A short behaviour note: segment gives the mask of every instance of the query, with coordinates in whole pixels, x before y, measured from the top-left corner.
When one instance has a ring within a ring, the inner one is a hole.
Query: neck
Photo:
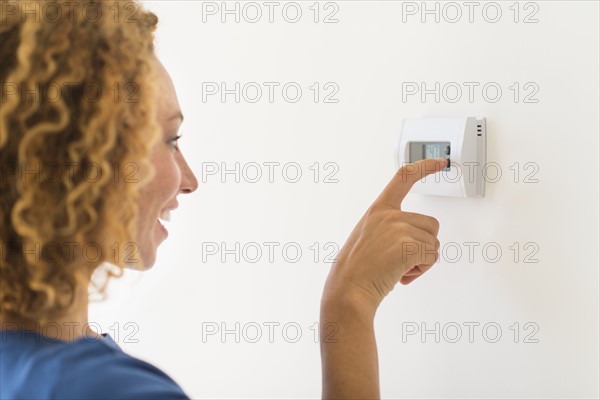
[[[97,333],[90,328],[88,324],[88,285],[79,285],[76,290],[75,299],[71,308],[65,313],[58,318],[54,318],[44,323],[24,319],[6,312],[0,313],[0,330],[8,330],[13,329],[35,331],[44,336],[64,341],[73,341],[83,337],[94,338],[101,338],[100,333],[102,332]]]

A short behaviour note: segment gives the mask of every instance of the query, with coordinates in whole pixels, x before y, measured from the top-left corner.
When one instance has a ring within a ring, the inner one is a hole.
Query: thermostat
[[[441,172],[427,176],[416,183],[410,192],[432,195],[463,197],[483,197],[485,188],[484,171],[486,160],[486,125],[485,118],[467,117],[429,117],[427,118],[407,118],[403,120],[396,154],[397,167],[423,159],[440,158],[447,158],[447,165]]]

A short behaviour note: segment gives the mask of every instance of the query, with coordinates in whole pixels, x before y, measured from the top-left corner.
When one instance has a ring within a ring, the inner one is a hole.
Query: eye
[[[170,139],[169,138],[169,143],[172,144],[172,147],[177,150],[179,150],[177,141],[181,138],[181,135],[176,135],[178,136],[175,136]]]

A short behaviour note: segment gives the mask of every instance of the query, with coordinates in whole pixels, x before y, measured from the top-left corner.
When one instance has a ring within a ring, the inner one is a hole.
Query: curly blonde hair
[[[102,264],[115,266],[107,278],[120,276],[128,262],[127,245],[136,242],[139,188],[152,179],[155,171],[149,160],[150,149],[158,137],[160,129],[156,122],[156,92],[151,77],[153,72],[154,36],[158,18],[135,1],[82,0],[77,2],[41,1],[2,1],[0,16],[0,163],[2,168],[0,187],[0,312],[25,320],[44,323],[60,316],[72,306],[78,285],[89,282],[90,272]]]

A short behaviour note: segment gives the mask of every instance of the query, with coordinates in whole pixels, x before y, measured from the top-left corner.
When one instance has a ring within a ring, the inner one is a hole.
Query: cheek
[[[157,188],[160,192],[160,197],[165,201],[171,200],[178,192],[181,182],[181,172],[176,160],[177,155],[172,152],[164,152],[155,165],[156,169],[156,174]]]
[[[181,173],[175,159],[175,154],[168,149],[155,151],[151,157],[151,161],[156,171],[153,180],[141,189],[140,200],[141,215],[156,216],[166,204],[175,197],[178,192],[181,181]]]

